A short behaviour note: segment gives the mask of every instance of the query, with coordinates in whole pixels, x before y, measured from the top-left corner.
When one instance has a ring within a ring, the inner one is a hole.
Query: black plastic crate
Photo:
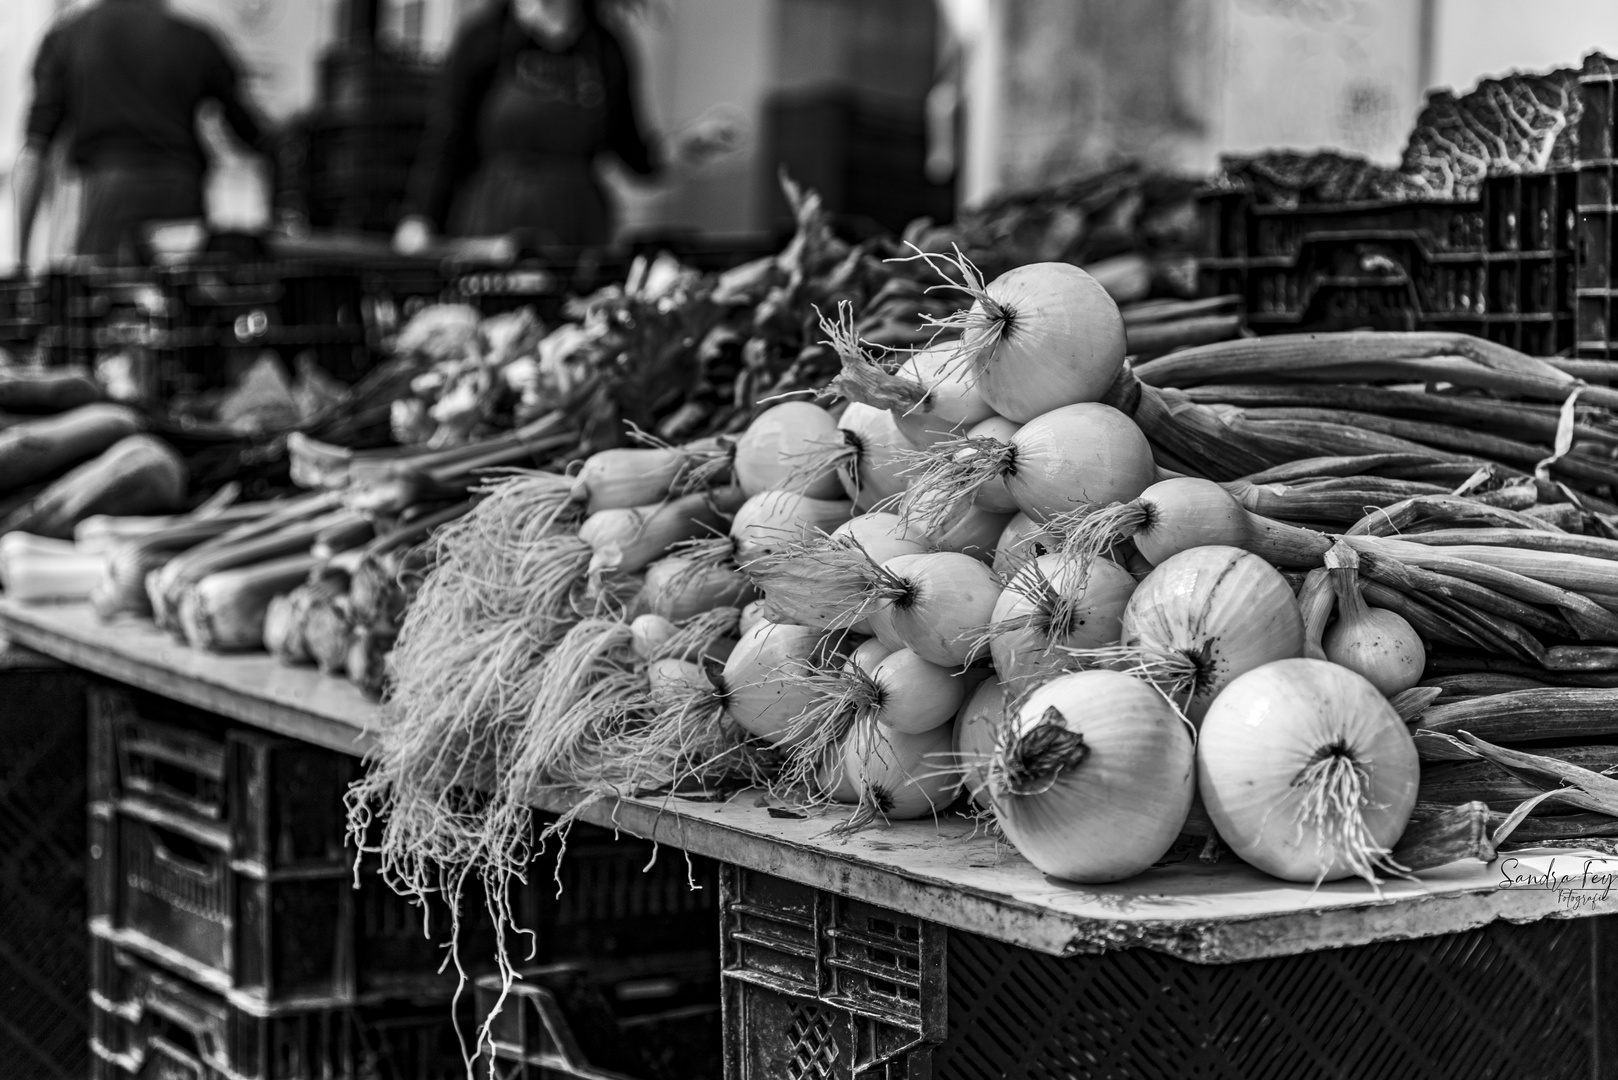
[[[1576,308],[1577,354],[1585,357],[1618,360],[1618,284],[1613,277],[1615,221],[1618,216],[1618,99],[1618,82],[1613,71],[1593,55],[1586,58],[1579,84],[1584,107],[1580,117],[1577,203],[1578,209]]]
[[[228,838],[227,857],[261,875],[294,870],[345,870],[351,863],[344,842],[346,819],[342,799],[357,766],[352,757],[304,743],[228,726],[204,713],[152,695],[99,683],[89,690],[91,799],[106,801],[131,799],[174,810],[194,822],[217,823]]]
[[[91,998],[94,1055],[105,1080],[459,1080],[466,1075],[454,1026],[454,1013],[446,1004],[313,1008],[260,1016],[122,950],[102,943],[103,957]]]
[[[506,993],[498,976],[485,976],[477,981],[475,999],[479,1023],[491,1018],[491,1050],[481,1063],[499,1080],[601,1080],[605,1077],[624,1077],[636,1080],[704,1080],[721,1076],[721,1016],[717,957],[711,948],[706,954],[646,956],[632,970],[610,965],[557,964],[525,969]]]
[[[1248,326],[1259,333],[1366,328],[1393,330],[1437,329],[1471,333],[1542,356],[1572,351],[1575,330],[1575,238],[1582,231],[1574,205],[1579,180],[1575,170],[1531,176],[1501,176],[1486,181],[1478,201],[1276,206],[1255,204],[1245,193],[1219,192],[1201,200],[1204,257],[1199,262],[1199,291],[1206,295],[1240,294],[1245,302]]]

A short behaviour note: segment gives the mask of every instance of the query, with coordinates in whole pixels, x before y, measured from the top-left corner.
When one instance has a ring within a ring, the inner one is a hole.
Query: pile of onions
[[[1323,634],[1322,647],[1326,659],[1356,672],[1371,682],[1381,693],[1390,698],[1419,684],[1426,664],[1426,650],[1416,629],[1397,612],[1368,606],[1361,593],[1358,578],[1359,555],[1354,549],[1339,541],[1325,557],[1337,602],[1337,618]]]
[[[1095,670],[1058,676],[1026,697],[1007,720],[989,767],[989,791],[1001,828],[1019,851],[1038,869],[1054,877],[1082,883],[1113,882],[1136,875],[1161,859],[1176,839],[1189,812],[1194,788],[1195,751],[1184,721],[1169,702],[1149,684],[1116,671]]]
[[[956,285],[973,298],[971,310],[944,322],[961,330],[983,400],[998,414],[1023,423],[1056,406],[1099,400],[1120,372],[1126,350],[1125,327],[1116,304],[1100,283],[1082,270],[1067,263],[1034,263],[1012,269],[986,285],[974,267],[963,259],[951,260],[954,277],[964,278],[965,285]]]
[[[1182,707],[1192,720],[1200,720],[1218,694],[1237,676],[1272,661],[1300,656],[1304,648],[1304,631],[1297,601],[1283,576],[1262,558],[1234,547],[1206,545],[1169,557],[1138,585],[1123,614],[1120,644],[1124,657]]]
[[[1339,665],[1316,659],[1290,659],[1261,666],[1232,681],[1209,710],[1201,726],[1197,778],[1201,796],[1220,836],[1238,856],[1261,870],[1284,880],[1319,883],[1355,875],[1377,884],[1377,871],[1400,873],[1388,856],[1405,828],[1417,796],[1419,764],[1413,740],[1392,706],[1369,680]]]
[[[1068,562],[1058,555],[1046,555],[1022,565],[1010,578],[994,609],[988,648],[1001,681],[1019,687],[1072,663],[1067,650],[1087,650],[1115,645],[1121,637],[1123,612],[1136,588],[1136,580],[1123,568],[1104,558]]]
[[[989,624],[1002,587],[998,577],[983,563],[967,555],[951,552],[899,556],[882,564],[880,575],[871,592],[876,601],[868,617],[875,636],[892,647],[909,647],[927,661],[945,667],[962,667],[985,653],[986,645],[981,639],[981,628]]]
[[[732,464],[737,483],[749,497],[771,490],[791,489],[815,499],[837,499],[841,494],[841,484],[831,463],[813,472],[807,471],[812,463],[820,462],[843,445],[843,439],[832,413],[809,402],[793,401],[776,405],[756,417],[737,441]]]
[[[906,517],[917,518],[921,504],[937,512],[971,495],[988,509],[1009,512],[1019,510],[1038,522],[1080,508],[1133,499],[1157,479],[1149,441],[1131,419],[1112,407],[1097,403],[1067,405],[1035,417],[1005,438],[977,435],[980,425],[965,439],[947,440],[916,454],[920,470],[904,500]],[[937,501],[924,505],[921,500],[929,497]]]

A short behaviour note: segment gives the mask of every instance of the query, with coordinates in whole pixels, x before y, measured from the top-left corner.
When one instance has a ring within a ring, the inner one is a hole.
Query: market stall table
[[[1118,885],[1078,887],[1046,878],[983,827],[959,815],[833,836],[834,817],[793,818],[751,791],[721,803],[658,797],[598,802],[582,818],[720,862],[728,1069],[731,1077],[1170,1075],[1605,1076],[1615,1066],[1612,967],[1618,960],[1607,929],[1618,895],[1584,874],[1618,867],[1577,851],[1521,853],[1489,865],[1461,864],[1372,890],[1361,881],[1307,887],[1282,883],[1231,860],[1208,866],[1191,857]],[[31,606],[0,600],[0,634],[96,674],[265,730],[355,755],[369,748],[379,711],[346,683],[260,655],[215,656],[196,653],[141,621],[101,624],[85,605]],[[564,812],[575,797],[552,791],[535,797],[542,810]]]

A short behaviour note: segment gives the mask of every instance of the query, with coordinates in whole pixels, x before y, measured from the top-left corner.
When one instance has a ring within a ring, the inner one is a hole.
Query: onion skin
[[[925,553],[932,546],[923,540],[920,530],[907,524],[895,513],[873,512],[860,515],[837,527],[831,534],[835,537],[850,537],[862,547],[872,562],[878,565],[900,555]],[[849,627],[852,633],[871,633],[868,620],[862,618]]]
[[[761,622],[744,633],[724,665],[726,715],[750,733],[778,746],[791,746],[808,733],[789,738],[788,733],[794,721],[816,701],[817,692],[810,678],[813,660],[821,649],[822,636],[819,631],[795,625]]]
[[[949,552],[934,553],[904,556],[883,563],[883,572],[908,586],[905,597],[880,599],[870,617],[873,632],[885,643],[909,647],[926,660],[944,667],[963,667],[987,651],[978,640],[980,628],[988,624],[1003,586],[989,568],[969,555]]]
[[[996,626],[1035,615],[1044,606],[1027,593],[1037,593],[1043,580],[1059,595],[1075,597],[1071,629],[1054,637],[1035,626],[997,629],[988,647],[1001,682],[1018,685],[1045,673],[1050,673],[1072,664],[1071,657],[1051,647],[1056,645],[1082,649],[1100,648],[1116,644],[1122,635],[1122,615],[1137,584],[1132,574],[1105,558],[1073,562],[1056,555],[1045,555],[1014,577],[996,603],[992,620]]]
[[[807,462],[834,452],[844,444],[835,418],[826,410],[808,402],[794,401],[776,405],[755,418],[737,442],[733,467],[737,483],[749,497],[771,490],[795,488],[802,494],[818,499],[836,499],[842,495],[841,485],[833,467],[805,479],[803,472]]]
[[[843,769],[856,778],[861,802],[871,806],[879,817],[889,820],[909,820],[943,812],[954,802],[959,792],[960,774],[951,767],[952,725],[947,723],[920,734],[907,734],[880,723],[856,722],[846,738]]]
[[[1156,472],[1149,443],[1139,427],[1119,410],[1096,402],[1070,405],[1041,414],[1019,429],[1015,438],[1016,457],[1006,483],[1016,508],[1038,522],[1086,506],[1099,506],[1134,499],[1155,482]]]
[[[1194,791],[1195,751],[1184,722],[1156,690],[1145,682],[1115,671],[1095,670],[1058,676],[1029,695],[1018,708],[995,751],[990,790],[998,820],[1007,837],[1036,868],[1053,877],[1081,883],[1115,882],[1134,876],[1160,860],[1176,840],[1186,820]]]
[[[843,492],[858,511],[866,511],[902,492],[908,487],[909,477],[899,474],[910,466],[902,454],[917,448],[901,431],[891,412],[853,401],[845,409],[837,425],[848,443],[857,448],[857,456],[838,466],[837,476]]]
[[[747,604],[742,608],[738,626],[738,634],[744,635],[759,624],[768,621],[764,612],[762,601],[754,601]]]
[[[847,663],[857,667],[868,675],[873,673],[878,663],[896,650],[873,637],[859,644],[850,654]]]
[[[986,403],[1000,415],[1023,423],[1055,406],[1099,400],[1120,372],[1126,350],[1124,322],[1116,304],[1099,282],[1079,268],[1066,263],[1035,263],[1009,270],[988,285],[987,295],[1008,313],[998,341],[975,358],[979,390]],[[987,322],[993,314],[981,300],[971,308],[971,318]]]
[[[1391,850],[1403,833],[1416,800],[1419,777],[1417,751],[1408,730],[1391,705],[1369,681],[1344,667],[1321,660],[1295,659],[1275,662],[1248,672],[1232,682],[1208,712],[1201,728],[1198,757],[1199,791],[1221,837],[1236,854],[1265,873],[1292,882],[1334,881],[1358,873],[1345,854],[1327,850],[1319,830],[1299,827],[1303,790],[1294,783],[1326,747],[1345,746],[1368,774],[1369,786],[1360,808],[1370,837],[1382,850]]]
[[[953,749],[963,774],[963,787],[975,805],[984,810],[990,810],[994,807],[987,789],[989,763],[995,748],[996,737],[1004,717],[1006,696],[1000,681],[990,677],[980,684],[958,714],[953,727]]]
[[[987,510],[973,502],[963,502],[959,509],[943,527],[923,533],[926,544],[936,550],[967,554],[987,564],[994,560],[997,544],[1011,516]],[[926,505],[930,498],[924,496],[919,505]]]
[[[1046,533],[1044,524],[1034,520],[1019,511],[1007,523],[996,543],[992,567],[1002,578],[1009,578],[1020,565],[1049,553],[1057,546]]]
[[[870,673],[873,682],[882,690],[883,705],[872,715],[877,722],[905,734],[918,735],[948,723],[958,712],[966,696],[968,683],[965,677],[923,659],[911,649],[894,650],[875,664]]]
[[[1148,515],[1148,525],[1132,537],[1138,551],[1154,566],[1181,552],[1195,547],[1213,545],[1246,547],[1248,532],[1248,514],[1225,489],[1212,481],[1189,477],[1162,480],[1144,490],[1137,501],[1145,505]]]
[[[1195,682],[1188,702],[1183,695],[1171,693],[1193,721],[1199,721],[1222,689],[1241,674],[1270,662],[1300,656],[1304,647],[1304,629],[1295,596],[1280,573],[1258,556],[1230,547],[1205,545],[1168,558],[1140,583],[1124,612],[1121,645],[1190,662],[1195,667]]]
[[[660,559],[647,568],[640,599],[646,611],[678,622],[720,607],[740,607],[752,601],[757,594],[747,576],[730,565],[701,565],[677,556]]]

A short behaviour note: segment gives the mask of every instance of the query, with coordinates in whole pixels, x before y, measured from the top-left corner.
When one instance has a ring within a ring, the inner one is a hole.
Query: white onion
[[[1019,505],[1009,486],[1010,475],[1005,473],[997,473],[986,478],[973,494],[973,501],[979,506],[994,513],[1009,514],[1019,511]],[[970,428],[966,437],[977,439],[991,439],[1003,444],[1015,445],[1015,438],[1022,425],[1000,416],[991,416]]]
[[[1375,883],[1377,869],[1391,870],[1387,855],[1403,832],[1418,794],[1419,764],[1413,739],[1393,708],[1371,682],[1341,666],[1315,659],[1290,659],[1263,665],[1235,679],[1214,702],[1201,726],[1198,759],[1199,789],[1220,836],[1238,856],[1265,872],[1285,880],[1317,883],[1356,875]]]
[[[871,512],[854,517],[832,532],[833,538],[848,538],[854,540],[865,552],[871,562],[878,565],[900,555],[924,553],[932,547],[919,527],[908,524],[896,514],[884,512]],[[868,621],[862,618],[851,625],[850,630],[855,633],[870,633]]]
[[[1263,664],[1300,655],[1305,641],[1297,601],[1282,575],[1260,557],[1232,547],[1206,545],[1169,557],[1139,584],[1123,614],[1121,646],[1134,652],[1144,669],[1195,721],[1201,718],[1220,691],[1235,677]]]
[[[1000,680],[991,677],[985,680],[968,699],[955,720],[953,749],[963,774],[963,787],[975,805],[984,810],[993,809],[987,788],[988,769],[1000,728],[1004,719],[1006,696]]]
[[[936,493],[922,495],[917,501],[913,517],[926,544],[933,549],[967,554],[986,563],[993,562],[997,545],[1009,519],[1008,515],[988,510],[972,501],[960,500],[951,508],[942,507],[943,499]]]
[[[724,665],[724,695],[727,715],[743,729],[775,745],[789,746],[807,737],[807,732],[794,731],[794,722],[814,704],[819,691],[810,677],[825,650],[821,632],[810,628],[765,621],[745,631]]]
[[[917,449],[899,428],[890,412],[853,401],[847,406],[838,422],[848,452],[840,457],[836,473],[844,492],[858,511],[867,511],[903,492],[908,486],[909,478],[900,472],[909,468],[910,461],[903,455]]]
[[[986,419],[994,412],[982,397],[973,365],[963,356],[959,343],[951,342],[937,345],[914,354],[902,364],[897,375],[924,389],[918,401],[909,405],[894,405],[892,409],[899,428],[917,446],[926,446],[941,439],[960,435],[973,425]]]
[[[848,733],[842,767],[855,779],[862,809],[849,824],[854,827],[876,817],[888,820],[907,820],[939,813],[947,809],[958,795],[961,778],[951,755],[952,725],[947,723],[920,734],[906,734],[883,724],[858,720]]]
[[[1076,521],[1071,531],[1073,546],[1085,553],[1098,554],[1125,540],[1132,540],[1139,553],[1154,566],[1190,548],[1214,545],[1245,547],[1249,536],[1249,518],[1244,508],[1219,484],[1200,478],[1176,477],[1153,483],[1132,500],[1099,510]]]
[[[1103,557],[1073,562],[1057,555],[1045,555],[1017,570],[995,605],[990,653],[1001,682],[1021,686],[1030,680],[1074,665],[1064,649],[1098,649],[1117,644],[1122,632],[1122,615],[1137,583],[1127,571]]]
[[[1026,421],[1057,406],[1096,401],[1108,390],[1121,369],[1126,350],[1124,322],[1116,304],[1097,281],[1078,267],[1065,263],[1033,263],[1010,270],[974,293],[975,303],[963,322],[966,342],[979,347],[974,357],[981,396],[994,411],[1013,420]]]
[[[803,544],[815,535],[832,530],[850,519],[852,504],[842,500],[824,500],[782,490],[769,490],[750,497],[736,513],[728,533],[734,541],[734,559],[737,564],[745,564],[764,555],[779,552],[791,545]]]
[[[893,651],[876,663],[869,675],[880,696],[868,715],[879,723],[907,734],[921,734],[948,722],[956,715],[966,696],[969,682],[961,672],[927,662],[910,648]]]
[[[733,465],[737,483],[749,497],[771,490],[794,489],[814,499],[837,499],[841,494],[841,485],[832,467],[806,475],[813,462],[826,457],[844,444],[835,419],[828,411],[808,402],[792,401],[774,406],[756,417],[737,441]]]
[[[1402,616],[1390,610],[1368,606],[1361,593],[1358,578],[1359,555],[1354,549],[1339,541],[1328,553],[1326,560],[1337,599],[1337,619],[1322,636],[1324,657],[1367,678],[1381,693],[1390,698],[1417,685],[1422,679],[1426,658],[1425,646],[1415,628]]]
[[[1178,836],[1192,802],[1195,761],[1193,743],[1182,719],[1157,690],[1142,681],[1115,671],[1095,670],[1057,676],[1024,699],[1001,736],[990,770],[990,793],[1000,826],[1019,851],[1039,870],[1055,877],[1082,883],[1113,882],[1136,875],[1162,858]]]
[[[941,666],[964,666],[985,652],[980,633],[992,618],[994,606],[1002,590],[1000,581],[985,564],[967,555],[950,552],[900,556],[881,565],[881,578],[873,590],[876,602],[869,619],[877,638],[896,646],[908,646],[925,659]]]

